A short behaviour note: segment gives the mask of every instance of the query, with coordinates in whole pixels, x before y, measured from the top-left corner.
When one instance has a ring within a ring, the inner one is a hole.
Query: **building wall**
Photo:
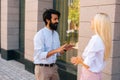
[[[1,16],[2,14],[1,19],[1,48],[7,49],[7,0],[1,0]]]
[[[25,51],[24,56],[25,54],[25,59],[27,59],[31,61],[33,61],[33,55],[34,51],[33,44],[33,38],[35,34],[37,31],[37,26],[38,20],[37,19],[38,15],[37,17],[38,13],[38,0],[25,0]]]
[[[1,49],[1,0],[0,1],[0,47]],[[2,50],[0,50],[0,51],[1,51]]]
[[[120,63],[120,50],[119,52],[120,48],[120,0],[116,0],[115,5],[116,3],[115,11],[115,15],[114,20],[113,24],[114,22],[113,29],[113,48],[111,58],[112,56],[112,78],[111,76],[112,80],[120,80],[120,67],[119,69]]]
[[[36,32],[45,26],[43,22],[43,20],[42,15],[45,10],[45,9],[52,8],[53,8],[53,1],[51,0],[25,0],[25,59],[27,59],[31,61],[33,61],[34,46],[33,45],[33,39]]]
[[[87,0],[81,0],[80,5],[81,6],[80,13],[80,23],[79,40],[79,46],[80,48],[78,52],[79,52],[78,55],[81,55],[92,34],[92,31],[90,29],[90,22],[94,15],[99,12],[103,12],[108,14],[109,15],[112,22],[112,33],[113,31],[112,38],[113,36],[112,41],[113,45],[110,58],[109,59],[107,62],[107,64],[104,70],[103,71],[103,80],[120,80],[120,69],[118,68],[120,65],[120,60],[119,56],[120,56],[119,50],[120,42],[120,33],[119,35],[120,29],[119,25],[120,23],[120,10],[119,12],[120,6],[120,1],[116,0],[111,0],[107,1],[103,0],[91,0],[93,1]],[[78,70],[78,80],[79,80],[80,74],[80,69],[81,69],[79,65]]]
[[[19,45],[19,0],[1,0],[1,49],[2,57],[7,59],[8,57],[8,53],[10,52],[10,54],[9,54],[12,58],[14,56],[12,56],[13,54],[11,52],[13,50],[18,49]]]

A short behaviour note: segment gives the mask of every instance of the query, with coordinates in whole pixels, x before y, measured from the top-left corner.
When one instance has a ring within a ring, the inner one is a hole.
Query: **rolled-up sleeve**
[[[37,35],[35,35],[34,40],[34,58],[40,57],[38,58],[40,59],[45,59],[47,56],[48,52],[45,51],[44,46],[44,36],[42,36],[39,32],[39,37],[37,33]]]
[[[102,41],[98,36],[96,36],[92,37],[92,38],[89,42],[84,52],[83,51],[84,60],[84,64],[88,65],[89,66],[89,70],[90,70],[97,66],[98,68],[98,65],[101,65],[103,61],[104,53],[104,45]],[[100,62],[101,62],[101,63],[100,64]]]
[[[96,46],[95,48],[96,44],[96,40],[92,38],[89,42],[89,43],[86,48],[85,52],[82,54],[87,54],[87,55],[84,60],[84,63],[90,67],[92,66],[94,59],[95,61],[96,50]]]
[[[94,56],[96,55],[94,51],[92,51],[87,53],[91,54],[84,59],[84,63],[90,67],[91,68],[94,61],[96,57]]]

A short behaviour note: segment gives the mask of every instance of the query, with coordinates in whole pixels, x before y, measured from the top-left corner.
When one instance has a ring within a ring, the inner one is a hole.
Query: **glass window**
[[[58,62],[57,62],[59,66],[60,69],[73,74],[73,75],[77,75],[77,67],[70,63],[70,61],[71,57],[76,56],[77,56],[78,46],[78,35],[79,23],[79,19],[80,11],[79,13],[80,7],[80,0],[54,0],[54,9],[58,10],[59,12],[60,10],[61,15],[60,19],[59,24],[58,32],[60,36],[61,45],[65,43],[70,43],[75,45],[74,49],[73,49],[69,51],[66,52],[68,53],[61,55],[63,56],[58,57]]]
[[[70,43],[75,45],[74,49],[70,51],[67,52],[67,54],[65,54],[59,58],[59,59],[64,61],[70,63],[70,59],[72,56],[76,56],[77,55],[78,43],[78,35],[79,23],[79,19],[80,11],[79,13],[80,7],[80,0],[54,0],[57,2],[53,2],[57,4],[54,6],[55,9],[60,11],[61,13],[60,21],[59,23],[59,27],[58,31],[60,36],[61,45],[65,43]]]
[[[67,18],[68,24],[66,32],[66,39],[67,43],[70,43],[75,45],[74,49],[70,51],[67,52],[66,57],[66,62],[70,62],[70,58],[73,56],[77,56],[78,46],[78,36],[79,32],[78,34],[79,30],[78,32],[79,26],[79,19],[80,11],[79,13],[80,7],[80,3],[79,5],[80,1],[81,0],[68,0],[68,20]]]

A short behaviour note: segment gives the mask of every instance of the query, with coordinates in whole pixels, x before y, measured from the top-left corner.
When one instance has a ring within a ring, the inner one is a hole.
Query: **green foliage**
[[[69,5],[69,14],[68,19],[72,21],[77,25],[79,24],[79,16],[80,12],[79,14],[80,7],[80,3],[79,5],[80,1],[81,0],[74,0],[73,3],[74,4]]]

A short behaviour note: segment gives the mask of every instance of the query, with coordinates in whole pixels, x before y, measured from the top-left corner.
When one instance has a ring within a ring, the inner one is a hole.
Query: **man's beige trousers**
[[[58,70],[57,72],[58,68],[57,65],[55,65],[51,67],[42,66],[38,65],[35,65],[35,76],[36,80],[59,80],[59,79]]]

